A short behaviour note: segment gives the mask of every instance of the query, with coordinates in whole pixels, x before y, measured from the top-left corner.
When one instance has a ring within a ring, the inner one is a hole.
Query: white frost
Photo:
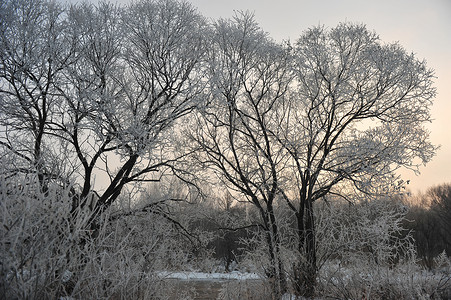
[[[179,272],[161,271],[157,272],[157,276],[161,278],[167,279],[190,280],[210,280],[214,281],[219,280],[257,280],[262,278],[254,273],[243,273],[235,271],[228,273],[216,273],[194,272]]]

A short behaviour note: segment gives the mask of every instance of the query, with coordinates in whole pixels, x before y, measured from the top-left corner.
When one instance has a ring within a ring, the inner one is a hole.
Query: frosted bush
[[[57,291],[62,288],[62,284],[64,271],[68,269],[66,265],[67,261],[66,255],[69,254],[73,245],[75,232],[66,218],[70,215],[70,198],[67,190],[60,190],[50,185],[45,193],[39,187],[36,176],[29,175],[23,178],[17,178],[13,181],[0,178],[0,221],[2,226],[0,230],[1,262],[1,280],[2,288],[1,293],[8,298],[40,298],[44,295],[56,295]]]
[[[117,219],[111,218],[107,210],[98,221],[99,228],[94,231],[90,228],[91,212],[77,208],[76,213],[71,212],[72,199],[71,189],[50,184],[43,192],[33,174],[20,179],[10,180],[0,177],[0,299],[57,299],[61,298],[92,299],[109,299],[113,297],[139,299],[164,298],[165,288],[159,288],[165,284],[153,274],[153,270],[164,267],[166,253],[171,253],[172,260],[182,262],[180,251],[176,251],[175,240],[168,242],[166,234],[175,234],[168,227],[164,220],[147,215],[134,218],[123,216]]]
[[[326,296],[333,296],[342,299],[446,299],[451,287],[449,280],[449,275],[431,273],[424,270],[417,264],[414,243],[410,233],[405,231],[401,225],[407,212],[399,201],[375,200],[354,205],[326,206],[321,208],[321,220],[319,226],[327,221],[329,231],[319,230],[319,243],[322,256],[318,279],[319,284],[317,293]],[[443,256],[439,260],[447,262]]]

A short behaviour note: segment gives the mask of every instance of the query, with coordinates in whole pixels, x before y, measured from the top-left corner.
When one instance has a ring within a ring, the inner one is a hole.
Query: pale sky
[[[307,28],[317,25],[324,25],[328,27],[334,27],[340,22],[346,21],[366,24],[368,29],[375,31],[385,43],[398,41],[409,52],[415,53],[419,59],[425,59],[429,67],[435,69],[437,78],[436,85],[438,93],[432,109],[432,116],[434,120],[428,127],[431,133],[431,141],[436,145],[441,146],[433,160],[426,166],[420,169],[421,173],[418,177],[412,172],[403,172],[403,179],[410,180],[409,189],[415,193],[419,191],[424,191],[429,187],[443,183],[451,183],[451,4],[451,0],[380,0],[376,1],[352,0],[236,0],[189,0],[205,17],[216,19],[220,17],[227,18],[233,16],[235,10],[248,10],[254,13],[257,21],[264,31],[268,32],[271,37],[278,41],[289,39],[293,42]],[[117,3],[128,3],[130,0],[121,0]],[[79,2],[74,0],[69,2]]]

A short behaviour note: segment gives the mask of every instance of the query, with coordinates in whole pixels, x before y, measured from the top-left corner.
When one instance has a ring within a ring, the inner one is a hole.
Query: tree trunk
[[[315,291],[317,271],[316,264],[316,245],[315,230],[313,206],[309,198],[302,202],[306,205],[300,208],[300,212],[297,214],[298,230],[298,236],[299,240],[298,249],[300,257],[293,267],[294,278],[294,287],[296,295],[307,297],[313,297]]]
[[[280,248],[280,236],[276,222],[273,207],[269,205],[268,210],[269,216],[274,245],[274,251],[275,257],[274,266],[276,270],[277,288],[278,292],[280,296],[284,294],[287,288],[286,285],[286,280],[284,270],[283,263],[281,259]]]
[[[305,240],[306,259],[305,280],[304,287],[305,285],[304,296],[312,297],[315,291],[317,270],[316,265],[316,246],[315,229],[313,207],[311,200],[306,201],[306,211]]]
[[[283,264],[280,258],[280,239],[277,225],[275,222],[275,217],[272,205],[268,205],[266,213],[261,212],[266,233],[266,238],[268,247],[268,251],[270,262],[269,270],[266,271],[266,275],[271,283],[275,299],[280,299],[286,290],[286,282]]]

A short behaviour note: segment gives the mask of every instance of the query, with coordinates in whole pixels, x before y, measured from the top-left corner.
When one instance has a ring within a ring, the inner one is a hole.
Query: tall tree
[[[275,105],[287,94],[290,78],[288,65],[288,51],[271,40],[259,27],[250,13],[240,13],[230,20],[220,20],[214,24],[214,31],[208,56],[209,62],[208,78],[211,95],[210,106],[201,112],[197,120],[197,125],[190,129],[193,146],[202,150],[196,154],[197,162],[213,171],[224,184],[234,193],[239,192],[260,211],[261,224],[266,236],[270,266],[266,272],[269,277],[273,279],[275,292],[281,295],[285,289],[285,274],[281,260],[279,231],[274,209],[286,159],[281,147],[276,142],[270,130],[277,125]]]
[[[84,169],[84,187],[82,195],[86,194],[91,188],[93,177],[93,169],[103,165],[103,170],[110,179],[105,190],[98,195],[97,206],[108,206],[115,201],[125,185],[129,183],[158,180],[159,176],[147,176],[159,172],[174,158],[170,155],[168,139],[171,134],[170,129],[177,119],[186,114],[202,101],[199,76],[205,44],[201,32],[204,22],[191,5],[184,2],[170,1],[140,1],[124,9],[120,9],[109,4],[101,4],[97,8],[82,6],[76,16],[76,22],[80,22],[83,29],[81,55],[77,69],[69,75],[77,92],[75,96],[71,94],[72,88],[65,94],[70,107],[74,108],[71,119],[76,122],[71,126],[65,126]],[[88,147],[88,152],[82,147]]]
[[[306,31],[297,41],[293,50],[293,71],[296,77],[296,83],[285,119],[284,132],[278,135],[278,140],[290,156],[293,164],[293,179],[297,183],[296,188],[290,195],[284,193],[286,201],[297,217],[299,240],[299,251],[307,260],[297,268],[302,280],[299,287],[307,296],[312,294],[316,279],[316,248],[313,203],[318,199],[330,193],[346,196],[343,191],[350,187],[360,193],[379,196],[392,191],[397,186],[395,171],[401,167],[417,170],[418,165],[427,163],[434,154],[435,148],[430,142],[428,132],[423,125],[431,120],[429,112],[435,92],[433,85],[434,72],[426,67],[426,63],[409,54],[398,44],[383,44],[375,33],[369,31],[362,25],[343,23],[334,28],[315,27]]]
[[[177,158],[172,153],[173,125],[203,101],[203,60],[206,47],[205,37],[206,21],[189,3],[175,0],[145,0],[123,7],[104,2],[94,5],[86,3],[74,5],[64,9],[52,2],[38,0],[34,1],[2,1],[1,35],[1,112],[2,128],[1,145],[5,155],[14,155],[30,165],[44,176],[56,164],[67,170],[65,181],[76,182],[79,187],[74,188],[73,211],[80,207],[100,212],[115,201],[126,185],[159,180]],[[15,170],[26,171],[30,169],[22,163]],[[104,182],[93,182],[96,175]],[[93,192],[98,195],[94,199],[90,196]]]

